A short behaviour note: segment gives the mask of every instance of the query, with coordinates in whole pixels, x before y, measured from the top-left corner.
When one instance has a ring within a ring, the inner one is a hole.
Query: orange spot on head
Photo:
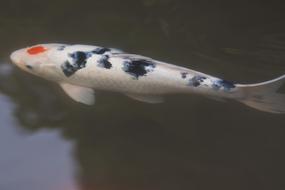
[[[44,47],[42,46],[36,46],[34,47],[33,47],[27,50],[27,51],[30,55],[34,55],[45,52],[46,51],[48,50]]]

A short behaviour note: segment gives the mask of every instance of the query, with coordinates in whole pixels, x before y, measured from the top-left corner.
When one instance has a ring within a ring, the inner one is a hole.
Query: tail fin
[[[246,85],[237,84],[238,92],[242,93],[241,94],[241,99],[237,101],[239,101],[245,104],[250,107],[254,108],[261,111],[280,114],[285,114],[285,94],[282,94],[277,92],[280,88],[285,82],[285,75],[284,75],[280,77],[272,80],[261,83]]]

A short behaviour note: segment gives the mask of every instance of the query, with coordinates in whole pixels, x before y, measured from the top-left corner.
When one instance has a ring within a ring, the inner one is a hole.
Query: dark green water
[[[150,105],[134,101],[118,94],[102,92],[97,92],[97,104],[91,108],[72,102],[62,91],[58,85],[30,75],[15,68],[9,61],[9,54],[14,50],[34,44],[55,42],[75,44],[91,44],[119,48],[129,52],[145,55],[161,60],[184,66],[226,79],[243,83],[251,83],[271,79],[285,73],[285,22],[284,1],[243,3],[239,1],[186,1],[164,0],[91,1],[69,0],[52,1],[26,0],[11,0],[1,2],[0,11],[0,190],[172,190],[206,190],[210,189],[227,190],[284,190],[285,152],[285,116],[268,114],[256,111],[234,102],[225,103],[217,102],[197,96],[169,96],[166,103],[158,105]]]

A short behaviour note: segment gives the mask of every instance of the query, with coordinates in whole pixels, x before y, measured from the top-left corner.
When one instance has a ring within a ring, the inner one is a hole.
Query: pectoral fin
[[[152,95],[148,95],[132,94],[127,94],[125,95],[133,99],[143,102],[155,104],[156,103],[162,103],[164,102],[164,98],[159,96]]]
[[[80,86],[78,86],[66,83],[61,83],[60,85],[62,88],[66,93],[68,95],[74,100],[77,102],[79,102],[88,105],[93,105],[95,102],[95,93],[93,89]]]

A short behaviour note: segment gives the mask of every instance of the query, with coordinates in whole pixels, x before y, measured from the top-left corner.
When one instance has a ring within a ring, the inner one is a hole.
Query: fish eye
[[[30,65],[26,65],[26,69],[27,68],[31,70],[34,68]]]
[[[43,53],[48,50],[43,46],[37,46],[27,49],[27,53],[31,55],[36,55],[42,53]]]

